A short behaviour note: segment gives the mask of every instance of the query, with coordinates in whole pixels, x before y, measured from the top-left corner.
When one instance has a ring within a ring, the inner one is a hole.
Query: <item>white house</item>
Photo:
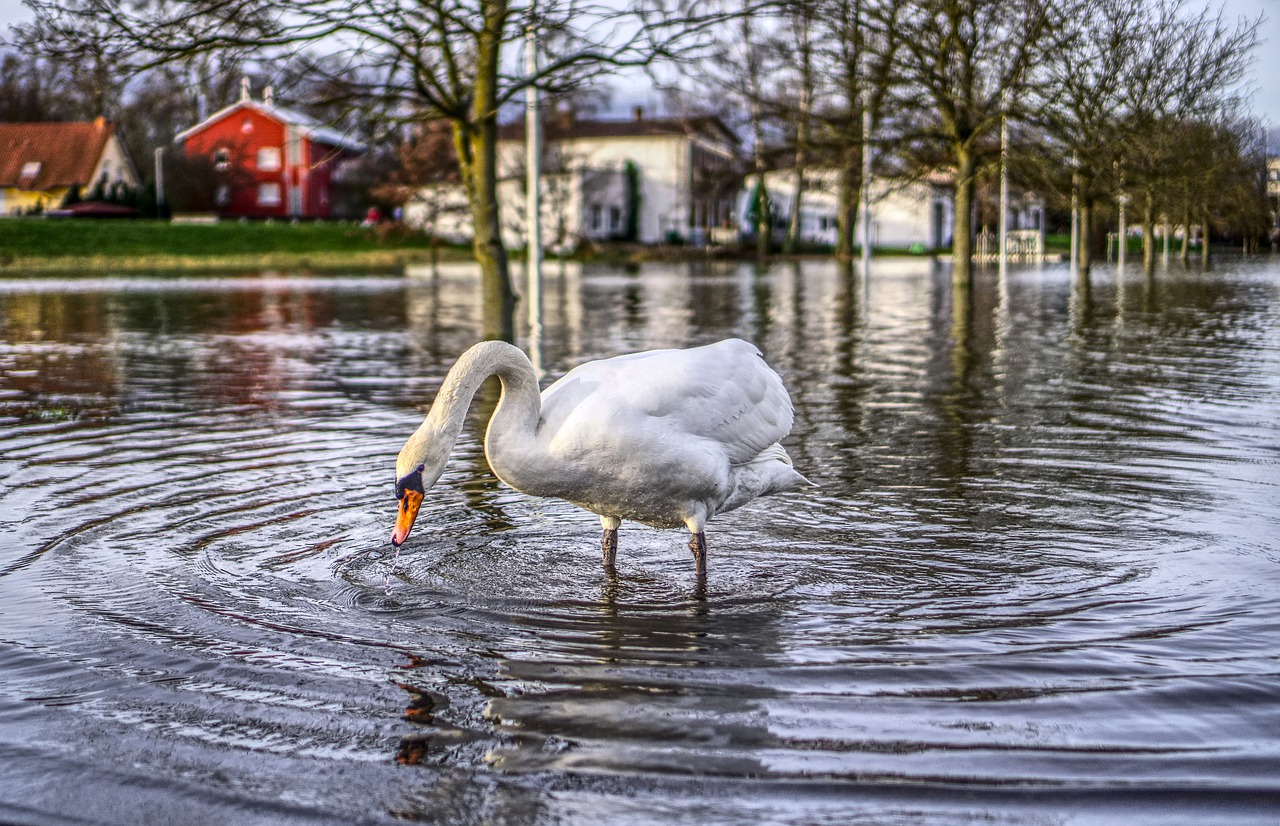
[[[711,228],[732,225],[739,182],[735,160],[738,140],[717,117],[647,118],[638,108],[630,120],[575,119],[568,113],[553,114],[544,125],[541,191],[543,243],[550,248],[572,248],[582,240],[627,239],[644,243],[703,238]],[[499,201],[504,223],[504,242],[513,247],[524,245],[526,169],[524,123],[501,127],[498,148]],[[426,187],[405,205],[405,220],[453,240],[469,240],[471,220],[459,184]]]
[[[872,246],[909,248],[916,246],[931,249],[950,246],[954,207],[954,194],[948,184],[939,177],[928,181],[903,182],[877,178],[871,184]],[[800,200],[800,238],[806,242],[835,245],[837,238],[837,219],[839,204],[839,170],[834,168],[811,168],[805,171],[805,187]],[[775,234],[786,233],[795,200],[797,174],[794,169],[765,172],[766,188],[773,208]],[[755,227],[749,218],[756,189],[756,178],[753,174],[745,180],[738,201],[739,226],[744,234],[754,233]],[[862,238],[863,212],[860,208],[855,235],[855,244]]]

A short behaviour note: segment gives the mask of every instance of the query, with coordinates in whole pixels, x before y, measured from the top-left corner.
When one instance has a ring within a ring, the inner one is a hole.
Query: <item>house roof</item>
[[[212,124],[240,110],[250,109],[286,125],[298,128],[304,136],[315,142],[355,152],[364,152],[366,148],[363,144],[348,138],[343,132],[324,125],[310,116],[295,110],[250,99],[243,98],[234,104],[216,112],[201,122],[175,135],[175,141],[182,141]]]
[[[653,137],[696,135],[711,135],[736,145],[739,140],[716,116],[705,116],[666,118],[637,117],[624,120],[577,119],[563,114],[547,117],[543,124],[544,135],[548,140]],[[525,132],[525,122],[521,120],[500,126],[499,140],[523,140]]]
[[[113,125],[100,118],[95,121],[85,122],[0,123],[0,187],[39,191],[58,187],[90,184],[107,142],[114,133]]]

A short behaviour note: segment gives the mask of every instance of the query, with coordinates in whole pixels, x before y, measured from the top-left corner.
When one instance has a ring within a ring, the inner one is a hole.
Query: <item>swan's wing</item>
[[[544,424],[549,438],[593,441],[597,438],[629,439],[640,449],[651,440],[669,449],[691,448],[702,439],[716,444],[733,465],[750,462],[789,432],[793,421],[793,406],[780,378],[765,362],[759,350],[748,342],[733,339],[689,350],[656,350],[587,363],[572,370],[543,393]]]

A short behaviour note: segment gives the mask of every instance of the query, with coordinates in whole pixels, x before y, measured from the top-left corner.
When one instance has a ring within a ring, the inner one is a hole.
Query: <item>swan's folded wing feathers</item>
[[[637,437],[646,432],[656,438],[682,433],[716,443],[733,465],[750,462],[789,433],[793,418],[791,402],[779,376],[766,364],[757,347],[739,339],[687,350],[660,350],[586,363],[569,372],[543,393],[544,423],[553,442],[560,432],[605,439],[616,427]]]

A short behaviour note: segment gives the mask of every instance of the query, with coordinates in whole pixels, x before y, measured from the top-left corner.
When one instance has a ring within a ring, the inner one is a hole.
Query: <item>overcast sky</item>
[[[1280,0],[1208,0],[1207,6],[1217,7],[1220,2],[1229,21],[1243,16],[1251,19],[1263,15],[1265,19],[1260,30],[1260,42],[1255,51],[1255,58],[1248,84],[1253,91],[1253,108],[1255,113],[1274,127],[1280,127]],[[10,24],[27,18],[29,13],[20,0],[0,0],[0,32],[6,32]],[[1187,0],[1188,7],[1198,8],[1202,0]],[[632,90],[619,90],[619,97],[631,97]]]

